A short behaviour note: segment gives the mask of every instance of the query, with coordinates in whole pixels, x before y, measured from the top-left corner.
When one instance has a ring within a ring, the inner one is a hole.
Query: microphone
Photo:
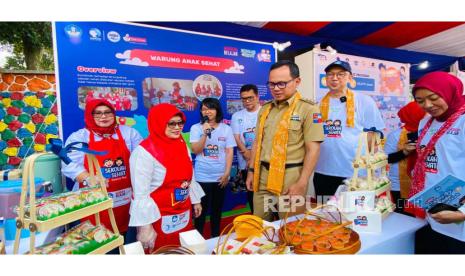
[[[343,103],[347,101],[347,97],[346,96],[342,96],[341,98],[340,96],[340,102]]]
[[[202,125],[207,122],[208,122],[209,118],[208,120],[208,116],[203,116],[201,120]],[[212,129],[210,128],[209,128],[205,130],[206,133],[208,138],[211,138],[211,133]]]

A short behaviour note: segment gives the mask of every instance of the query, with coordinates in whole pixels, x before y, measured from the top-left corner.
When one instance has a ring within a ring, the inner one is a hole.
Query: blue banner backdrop
[[[232,114],[242,108],[238,90],[243,84],[252,83],[258,85],[261,101],[272,98],[265,84],[268,78],[268,71],[271,65],[277,58],[276,52],[270,43],[243,40],[138,24],[99,22],[55,22],[54,32],[57,61],[58,96],[61,119],[61,136],[65,139],[73,132],[84,127],[83,112],[86,101],[92,98],[104,98],[113,103],[117,111],[119,123],[136,128],[144,137],[148,135],[146,121],[149,108],[153,105],[164,102],[173,103],[186,113],[187,121],[184,131],[189,131],[190,126],[200,121],[199,104],[204,97],[215,97],[220,100],[225,116],[225,120],[228,124]],[[233,194],[228,191],[224,210],[231,210],[246,204],[245,193]]]

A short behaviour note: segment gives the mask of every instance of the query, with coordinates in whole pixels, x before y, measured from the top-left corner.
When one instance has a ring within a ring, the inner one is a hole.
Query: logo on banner
[[[263,49],[257,54],[257,58],[259,62],[271,62],[271,57],[270,50],[264,49]]]
[[[102,34],[100,30],[96,28],[91,28],[89,31],[90,40],[95,41],[101,41],[102,39]]]
[[[238,56],[238,49],[234,47],[225,46],[224,49],[224,55],[229,56]]]
[[[341,120],[338,119],[333,121],[330,119],[329,119],[325,121],[324,128],[324,133],[326,137],[335,138],[340,138],[341,136],[342,128],[341,124]]]
[[[426,172],[432,173],[436,174],[438,172],[437,168],[438,164],[438,158],[436,154],[435,148],[433,148],[426,158],[425,163]],[[424,150],[425,146],[426,145],[423,145],[419,147],[421,148],[419,149]]]
[[[120,63],[124,64],[140,66],[147,66],[171,68],[185,69],[207,71],[223,72],[230,74],[244,74],[244,66],[231,59],[222,58],[178,53],[155,51],[141,49],[125,50],[124,53],[116,53],[116,58],[121,59]]]
[[[256,51],[254,50],[245,49],[241,49],[241,56],[243,57],[250,58],[254,58],[256,53]]]
[[[68,37],[73,40],[79,39],[82,35],[82,30],[79,26],[72,24],[68,25],[63,29]]]
[[[120,41],[121,37],[119,33],[115,31],[111,31],[107,33],[107,38],[112,42],[116,43]]]
[[[136,37],[131,36],[128,34],[126,34],[123,38],[124,41],[130,43],[141,44],[145,44],[147,43],[147,39],[146,38]]]

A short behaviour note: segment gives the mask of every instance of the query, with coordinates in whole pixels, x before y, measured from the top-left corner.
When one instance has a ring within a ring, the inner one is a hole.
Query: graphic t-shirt
[[[379,130],[383,130],[385,127],[382,117],[373,99],[366,95],[358,93],[354,93],[355,109],[355,125],[353,128],[347,127],[346,106],[347,102],[341,103],[339,99],[335,98],[330,98],[329,112],[327,120],[323,122],[325,138],[320,147],[320,156],[315,171],[321,174],[343,177],[351,177],[353,173],[352,163],[355,157],[357,147],[360,134],[363,132],[363,128],[370,128],[374,127]]]
[[[442,136],[436,143],[434,149],[427,157],[424,163],[426,170],[425,188],[435,184],[444,178],[449,175],[453,175],[461,179],[465,180],[465,171],[464,167],[465,161],[465,149],[464,145],[465,141],[465,136],[464,132],[465,126],[465,115],[462,115]],[[431,138],[440,128],[445,123],[434,120],[423,139],[420,142],[420,148],[426,147]],[[419,133],[421,133],[426,123],[430,117],[428,116],[420,122]]]
[[[202,153],[196,155],[194,172],[196,180],[202,182],[217,182],[220,177],[224,174],[226,165],[226,148],[232,148],[236,146],[236,143],[230,126],[223,123],[220,123],[217,128],[212,131],[210,139],[207,137],[206,143]],[[203,134],[202,125],[199,123],[192,126],[190,130],[190,142],[198,142]]]
[[[240,139],[244,144],[246,148],[250,150],[252,148],[255,137],[255,129],[257,120],[257,116],[260,109],[254,112],[249,112],[245,109],[237,112],[232,115],[231,126],[233,134],[240,134]],[[242,170],[246,168],[246,161],[240,152],[237,153],[238,158],[239,168]]]

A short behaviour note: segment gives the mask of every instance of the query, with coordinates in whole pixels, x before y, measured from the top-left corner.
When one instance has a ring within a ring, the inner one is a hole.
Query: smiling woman
[[[427,188],[439,182],[448,175],[454,175],[461,179],[465,179],[465,172],[462,167],[465,162],[465,149],[462,145],[465,141],[465,100],[463,94],[463,83],[456,77],[444,72],[432,72],[419,79],[412,91],[415,101],[431,116],[421,120],[419,128],[419,136],[416,149],[418,156],[413,173],[413,182],[410,197]],[[427,253],[436,254],[440,253],[451,254],[456,253],[465,254],[465,242],[457,240],[448,236],[450,233],[443,231],[439,233],[432,230],[429,225],[417,232],[416,253]],[[426,216],[431,225],[440,224],[465,223],[465,205],[461,205],[458,211],[442,211]],[[417,215],[421,214],[420,210],[415,210]]]
[[[134,189],[134,197],[131,203],[131,213],[130,226],[136,226],[138,231],[137,238],[143,245],[147,253],[166,245],[179,245],[179,233],[192,229],[192,217],[198,217],[202,210],[200,199],[204,194],[194,177],[189,150],[181,134],[186,118],[184,114],[172,104],[160,104],[150,109],[148,118],[149,137],[142,142],[133,152],[130,159],[132,178],[132,185]],[[190,215],[193,208],[194,216]]]
[[[107,189],[114,202],[114,212],[117,225],[120,232],[125,233],[128,229],[130,200],[132,195],[129,166],[129,158],[130,154],[140,142],[142,138],[136,130],[123,125],[118,125],[115,119],[115,109],[112,104],[103,99],[92,99],[86,103],[85,116],[84,120],[86,127],[71,134],[66,141],[66,145],[75,142],[84,142],[89,144],[89,149],[106,152],[104,155],[98,155],[97,157],[106,181]],[[76,182],[76,188],[91,185],[90,181],[87,161],[84,157],[84,153],[76,151],[69,155],[72,162],[63,166],[62,170],[63,174]],[[110,221],[106,212],[100,213],[100,218],[103,225],[110,228]],[[130,242],[132,241],[125,236],[125,242]]]

